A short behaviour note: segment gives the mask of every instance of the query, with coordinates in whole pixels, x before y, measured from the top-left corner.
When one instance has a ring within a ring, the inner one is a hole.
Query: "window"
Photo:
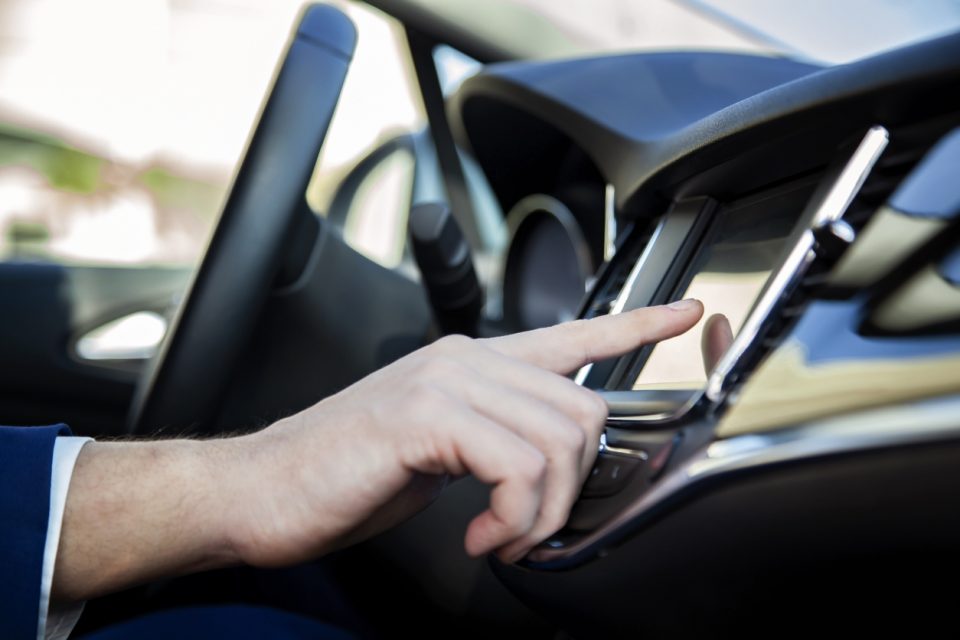
[[[71,265],[124,266],[192,266],[201,257],[246,139],[302,3],[298,0],[263,2],[256,0],[96,0],[80,3],[69,0],[5,0],[0,11],[0,259],[48,261]],[[358,26],[359,46],[308,197],[316,209],[326,211],[340,181],[371,150],[400,133],[423,129],[425,122],[402,28],[385,14],[354,2],[336,2]],[[402,200],[412,181],[410,165],[395,159],[376,173],[391,188],[364,202],[369,211]],[[348,226],[347,239],[382,262],[391,260],[376,226],[365,222],[366,213]],[[407,214],[408,199],[396,214]]]
[[[0,228],[0,257],[87,265],[191,265],[201,256],[230,177],[300,3],[197,0],[95,0],[79,3],[68,0],[8,0],[0,6]]]
[[[352,247],[383,266],[398,267],[404,256],[407,216],[414,196],[415,177],[421,157],[430,153],[423,139],[426,118],[404,30],[396,20],[375,9],[355,2],[335,2],[354,22],[358,31],[357,48],[307,194],[309,205],[321,215],[330,215],[332,222],[342,228],[345,239]]]

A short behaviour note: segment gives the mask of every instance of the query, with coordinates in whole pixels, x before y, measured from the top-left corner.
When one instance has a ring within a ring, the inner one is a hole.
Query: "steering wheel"
[[[162,427],[203,431],[212,426],[233,368],[254,329],[260,311],[283,266],[287,246],[295,237],[306,210],[305,192],[336,106],[356,43],[356,30],[346,15],[327,5],[313,5],[304,9],[247,146],[206,253],[159,350],[142,375],[132,402],[128,430],[134,434],[146,434]]]

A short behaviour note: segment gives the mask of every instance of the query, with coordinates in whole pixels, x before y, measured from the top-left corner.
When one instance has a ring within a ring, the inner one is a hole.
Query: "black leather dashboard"
[[[776,142],[781,152],[780,166],[769,167],[769,157],[762,158],[767,170],[740,176],[721,189],[742,191],[824,162],[824,147],[835,148],[836,141],[878,120],[894,126],[955,109],[960,99],[960,35],[952,35],[842,66],[823,69],[783,59],[707,53],[645,54],[543,63],[513,63],[495,66],[466,81],[450,104],[451,122],[461,143],[474,152],[501,198],[506,200],[537,178],[537,163],[548,163],[558,145],[575,145],[595,164],[604,180],[615,186],[619,208],[625,217],[643,215],[651,202],[661,202],[727,178],[740,166],[749,167],[747,152],[759,145]]]

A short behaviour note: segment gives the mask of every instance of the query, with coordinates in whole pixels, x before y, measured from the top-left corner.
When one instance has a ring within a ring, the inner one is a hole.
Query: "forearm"
[[[242,439],[206,441],[177,440],[173,441],[115,443],[94,442],[86,445],[78,458],[68,495],[54,577],[53,599],[84,600],[160,577],[183,574],[235,563],[225,532],[228,520],[224,512],[237,479],[237,458],[243,455]]]

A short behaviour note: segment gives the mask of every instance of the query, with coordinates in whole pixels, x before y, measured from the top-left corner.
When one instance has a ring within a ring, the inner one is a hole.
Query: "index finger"
[[[559,324],[551,327],[485,340],[487,346],[503,354],[560,374],[567,374],[591,362],[624,354],[646,344],[660,341],[683,333],[695,325],[703,313],[703,306],[698,300],[688,299],[666,305],[644,308],[617,314]]]

